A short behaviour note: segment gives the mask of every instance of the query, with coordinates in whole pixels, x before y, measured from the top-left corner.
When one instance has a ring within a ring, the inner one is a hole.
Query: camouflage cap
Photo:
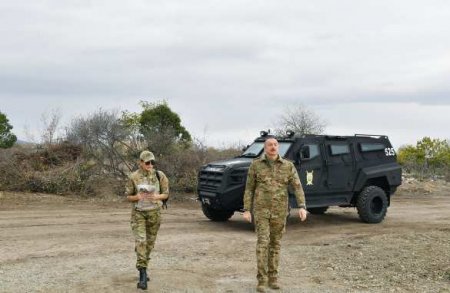
[[[144,161],[145,162],[152,161],[150,160],[155,160],[155,157],[153,153],[149,151],[145,150],[146,151],[142,151],[140,155],[140,160]]]

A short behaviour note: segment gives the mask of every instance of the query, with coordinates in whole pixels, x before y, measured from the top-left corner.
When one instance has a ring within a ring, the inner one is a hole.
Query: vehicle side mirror
[[[248,149],[250,145],[246,145],[248,146],[244,146],[242,149],[243,153],[244,152]]]

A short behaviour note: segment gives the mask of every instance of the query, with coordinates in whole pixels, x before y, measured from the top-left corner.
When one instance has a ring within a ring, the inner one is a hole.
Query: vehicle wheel
[[[325,207],[320,207],[312,208],[308,208],[307,210],[309,213],[318,215],[319,214],[323,214],[327,211],[329,207],[327,206]]]
[[[203,204],[202,205],[202,210],[205,216],[211,220],[214,221],[226,221],[233,216],[234,212],[235,211],[221,210],[214,209],[207,205]]]
[[[383,189],[377,186],[369,186],[364,188],[358,197],[356,205],[360,219],[367,223],[378,223],[382,221],[387,213],[388,201],[386,194]]]

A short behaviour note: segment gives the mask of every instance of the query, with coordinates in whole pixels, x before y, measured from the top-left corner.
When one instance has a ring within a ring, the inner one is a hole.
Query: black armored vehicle
[[[353,136],[307,135],[298,136],[289,131],[284,137],[276,137],[279,143],[279,152],[282,157],[291,160],[296,166],[305,193],[307,209],[311,214],[322,214],[326,212],[329,206],[356,207],[361,220],[368,223],[378,223],[383,220],[390,204],[390,199],[401,182],[401,168],[396,159],[396,154],[387,136],[381,135],[365,135],[357,134]],[[248,169],[252,161],[263,153],[264,142],[268,135],[267,131],[262,131],[260,136],[237,157],[231,159],[210,163],[202,167],[198,174],[198,198],[201,202],[203,212],[206,217],[214,221],[226,221],[237,211],[243,210],[243,197]],[[289,196],[289,206],[293,208],[298,207],[294,196],[290,191]]]

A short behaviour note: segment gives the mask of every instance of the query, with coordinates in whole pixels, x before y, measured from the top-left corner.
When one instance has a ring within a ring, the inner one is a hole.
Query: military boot
[[[266,288],[267,284],[264,282],[258,282],[258,284],[256,288],[256,291],[259,292],[266,292]]]
[[[281,288],[279,284],[278,283],[278,279],[275,277],[271,277],[273,278],[269,278],[269,287],[272,289],[277,290]]]
[[[137,284],[137,288],[145,290],[147,290],[147,275],[146,268],[139,268],[139,282]]]

